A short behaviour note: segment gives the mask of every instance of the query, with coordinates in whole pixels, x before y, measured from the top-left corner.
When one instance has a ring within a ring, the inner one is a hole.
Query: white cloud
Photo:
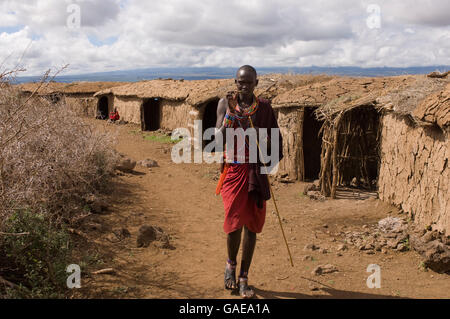
[[[259,66],[307,66],[311,65],[332,66],[354,65],[361,66],[400,66],[450,64],[450,3],[446,0],[379,1],[363,0],[336,1],[332,0],[309,1],[289,0],[282,1],[268,0],[229,1],[213,0],[172,0],[160,1],[126,0],[0,0],[0,62],[5,61],[2,68],[15,66],[27,47],[22,64],[28,69],[28,74],[41,74],[48,68],[54,68],[69,63],[70,67],[66,74],[161,66],[237,66],[244,63]],[[81,29],[72,30],[67,27],[67,6],[71,3],[79,4],[81,9]],[[381,10],[381,29],[370,29],[367,25],[367,6],[377,2]]]

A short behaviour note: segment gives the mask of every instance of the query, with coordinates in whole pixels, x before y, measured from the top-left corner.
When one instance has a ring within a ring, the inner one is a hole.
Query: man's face
[[[256,86],[258,82],[256,78],[254,73],[246,69],[242,69],[240,70],[239,70],[236,76],[235,82],[239,93],[247,96],[248,95],[252,95]]]

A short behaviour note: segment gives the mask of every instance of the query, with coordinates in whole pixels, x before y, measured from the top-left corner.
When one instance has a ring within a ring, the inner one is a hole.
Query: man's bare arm
[[[222,134],[223,146],[225,143],[225,131],[226,127],[223,124],[226,112],[227,112],[228,106],[228,100],[225,98],[221,98],[218,103],[217,114],[217,119],[216,126],[219,130],[217,131],[215,135]],[[216,140],[217,142],[217,137]]]

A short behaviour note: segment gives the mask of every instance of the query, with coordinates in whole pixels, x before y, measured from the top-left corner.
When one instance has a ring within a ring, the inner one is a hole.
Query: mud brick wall
[[[276,111],[278,124],[280,128],[280,132],[283,138],[283,150],[284,158],[280,161],[279,168],[279,174],[287,173],[290,179],[294,180],[303,179],[302,173],[300,168],[301,162],[299,161],[303,161],[303,154],[301,154],[302,148],[302,128],[301,130],[303,109],[295,108],[278,108]]]
[[[74,95],[67,95],[64,97],[65,101],[69,108],[75,112],[79,115],[84,116],[94,117],[96,115],[97,105],[97,99],[92,96],[92,94],[78,94]]]
[[[142,99],[136,98],[122,97],[114,96],[114,104],[113,108],[117,108],[121,119],[128,122],[137,124],[141,125],[140,112],[140,108],[142,103]],[[110,112],[111,110],[111,104],[110,107]]]
[[[444,132],[437,127],[416,127],[407,118],[392,114],[386,114],[382,120],[381,162],[378,185],[380,199],[396,205],[413,216],[415,223],[423,228],[430,225],[435,229],[449,234],[450,230],[450,170],[449,166],[450,148],[450,131]]]
[[[160,105],[162,109],[161,124],[160,123],[161,128],[173,130],[176,128],[187,128],[190,121],[190,116],[189,112],[195,110],[192,106],[186,103],[176,101],[162,100]]]

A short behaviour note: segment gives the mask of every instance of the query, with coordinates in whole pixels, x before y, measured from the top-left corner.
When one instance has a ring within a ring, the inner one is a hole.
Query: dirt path
[[[218,170],[218,164],[174,164],[170,158],[171,145],[144,139],[138,127],[133,125],[108,125],[104,122],[92,121],[96,125],[118,135],[117,151],[138,161],[149,158],[157,161],[160,167],[150,169],[137,166],[134,173],[118,177],[113,203],[106,215],[95,215],[91,219],[103,225],[102,229],[91,230],[88,234],[92,244],[86,250],[86,256],[94,256],[87,262],[90,270],[112,267],[117,270],[115,275],[93,275],[83,277],[82,287],[73,297],[120,298],[240,298],[223,289],[223,273],[226,257],[225,235],[222,230],[223,208],[221,197],[213,196],[217,181],[213,179]],[[341,240],[336,234],[370,225],[387,216],[397,216],[398,210],[375,199],[361,200],[340,200],[317,202],[302,196],[304,183],[289,184],[275,184],[275,190],[286,233],[294,260],[295,267],[291,268],[276,216],[272,214],[273,202],[268,203],[266,225],[258,239],[249,279],[259,298],[366,298],[389,297],[450,298],[450,276],[424,270],[420,265],[422,259],[414,252],[392,252],[369,255],[351,246],[339,256],[335,255]],[[171,236],[171,244],[177,249],[171,250],[154,247],[136,248],[136,238],[139,227],[145,224],[158,226]],[[369,289],[365,283],[370,273],[365,271],[370,263],[381,266],[381,289]],[[132,236],[116,244],[108,240],[112,230],[119,227],[126,227]],[[317,276],[310,274],[315,267],[324,264],[334,264],[339,272]],[[311,243],[327,249],[328,253],[304,251],[304,247]],[[312,256],[311,260],[303,260],[306,255]]]

